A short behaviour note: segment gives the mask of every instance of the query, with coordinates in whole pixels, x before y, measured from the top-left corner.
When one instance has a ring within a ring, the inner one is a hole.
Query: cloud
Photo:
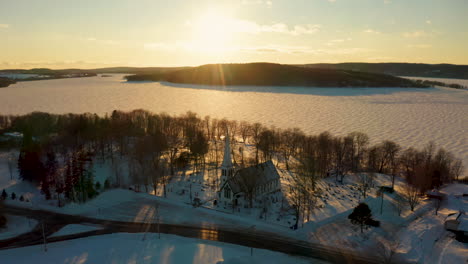
[[[432,34],[425,31],[414,31],[412,32],[404,32],[403,35],[404,37],[409,38],[418,38],[432,36]]]
[[[0,24],[0,29],[6,29],[10,27],[10,25],[8,24]]]
[[[269,0],[242,0],[241,3],[241,4],[246,5],[265,5],[269,8],[271,8],[273,4],[273,2]]]
[[[155,43],[144,43],[143,45],[144,49],[149,50],[156,50],[171,51],[175,51],[178,49],[184,48],[184,46],[178,43],[171,44],[158,42],[153,42]]]
[[[336,0],[327,0],[327,1],[332,3],[336,2]]]
[[[366,52],[371,51],[370,49],[360,48],[353,48],[331,49],[333,48],[327,49],[315,49],[305,46],[290,46],[270,45],[265,46],[261,46],[241,47],[239,51],[255,53],[271,53],[276,52],[276,53],[299,54],[312,54],[317,55],[321,54],[332,55],[342,55],[358,53]]]
[[[351,38],[347,38],[345,39],[338,39],[330,40],[327,44],[327,46],[331,46],[341,43],[348,41],[350,41],[353,39]]]
[[[98,44],[109,45],[116,45],[120,44],[116,41],[112,40],[105,40],[99,39],[92,37],[87,37],[89,38],[85,38],[84,40],[89,42],[93,42]]]
[[[368,57],[367,60],[370,61],[380,62],[387,61],[404,61],[404,59],[399,59],[395,57],[387,56],[376,56],[374,57]]]
[[[372,51],[373,50],[362,48],[338,48],[316,49],[306,46],[271,45],[249,45],[245,46],[222,46],[222,52],[241,52],[261,54],[270,53],[301,54],[312,54],[316,55],[320,54],[333,55],[342,55],[359,53]],[[146,43],[143,45],[145,50],[172,52],[179,52],[183,51],[188,52],[197,52],[204,51],[203,47],[194,46],[189,42],[165,43],[158,42],[154,43]]]
[[[364,33],[373,34],[382,34],[380,33],[382,32],[371,29],[367,29],[363,31]]]
[[[410,44],[406,46],[409,48],[413,48],[424,49],[430,48],[433,46],[429,44]]]
[[[250,33],[256,34],[264,32],[271,33],[279,33],[293,35],[295,36],[309,34],[313,34],[319,31],[322,25],[315,24],[311,24],[295,25],[291,28],[287,25],[283,23],[277,23],[269,25],[260,25],[254,22],[242,20],[238,20],[235,22],[237,25],[234,30],[239,32]]]
[[[426,20],[425,23],[430,25],[431,23],[432,25],[432,21],[430,20]]]
[[[392,3],[392,0],[384,0],[384,4],[388,4]]]
[[[322,26],[318,24],[300,24],[291,26],[291,27],[284,23],[263,24],[259,24],[253,21],[237,19],[235,18],[217,16],[211,18],[206,21],[186,21],[185,25],[195,30],[199,30],[208,31],[212,30],[214,31],[222,29],[223,32],[236,33],[248,33],[252,34],[267,33],[279,33],[293,35],[295,36],[309,34],[313,34],[319,31]],[[212,22],[216,20],[216,23]]]

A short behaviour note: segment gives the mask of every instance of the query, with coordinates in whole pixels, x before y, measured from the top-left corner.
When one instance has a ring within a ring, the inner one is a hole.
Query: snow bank
[[[0,229],[0,240],[2,240],[12,238],[18,236],[22,234],[27,233],[34,229],[37,224],[37,221],[35,220],[20,216],[6,215],[7,221],[7,225],[4,229]]]
[[[6,264],[23,263],[78,263],[82,264],[89,263],[148,263],[181,264],[190,263],[194,264],[239,263],[247,263],[264,264],[277,263],[281,264],[292,263],[323,263],[314,260],[289,256],[281,253],[260,249],[254,249],[254,256],[250,257],[250,248],[217,242],[206,241],[163,234],[159,240],[157,234],[146,234],[146,240],[142,241],[144,234],[133,234],[121,233],[91,237],[48,244],[48,252],[43,252],[42,245],[6,250],[2,251],[1,255],[2,263]]]

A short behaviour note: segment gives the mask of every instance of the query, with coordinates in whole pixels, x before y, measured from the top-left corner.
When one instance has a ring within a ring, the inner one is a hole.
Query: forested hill
[[[247,85],[254,86],[297,86],[320,87],[426,87],[410,80],[384,74],[362,72],[358,71],[334,69],[318,69],[299,66],[286,65],[267,63],[250,63],[248,64],[212,64],[168,72],[149,74],[140,74],[127,76],[127,81],[164,81],[174,83],[206,85],[220,85],[231,86],[236,85],[243,86]]]
[[[350,70],[367,72],[380,73],[398,76],[430,77],[435,78],[445,78],[468,79],[468,65],[440,64],[403,63],[342,63],[332,64],[321,63],[317,64],[310,64],[300,65],[309,68],[332,69]]]

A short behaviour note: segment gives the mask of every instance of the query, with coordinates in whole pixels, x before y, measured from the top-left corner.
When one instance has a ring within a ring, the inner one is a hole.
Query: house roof
[[[458,218],[460,214],[458,213],[454,213],[450,214],[448,217],[447,215],[446,221],[451,221],[455,220],[455,222]]]
[[[263,185],[273,180],[279,179],[280,177],[276,168],[271,160],[264,163],[249,167],[238,170],[233,177],[229,178],[227,182],[229,185],[233,193],[236,194],[257,186]]]
[[[462,213],[458,219],[459,223],[458,227],[458,231],[461,231],[468,232],[468,215]]]

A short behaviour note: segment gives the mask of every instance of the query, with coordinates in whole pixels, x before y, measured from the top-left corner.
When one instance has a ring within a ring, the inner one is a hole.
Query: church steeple
[[[223,161],[221,165],[222,174],[221,177],[221,182],[223,183],[229,178],[233,176],[234,169],[231,157],[231,153],[230,140],[228,133],[227,134],[225,138],[225,144]]]
[[[221,168],[230,168],[233,166],[231,156],[230,140],[228,135],[226,135],[225,144],[223,161],[221,166],[223,167]]]

